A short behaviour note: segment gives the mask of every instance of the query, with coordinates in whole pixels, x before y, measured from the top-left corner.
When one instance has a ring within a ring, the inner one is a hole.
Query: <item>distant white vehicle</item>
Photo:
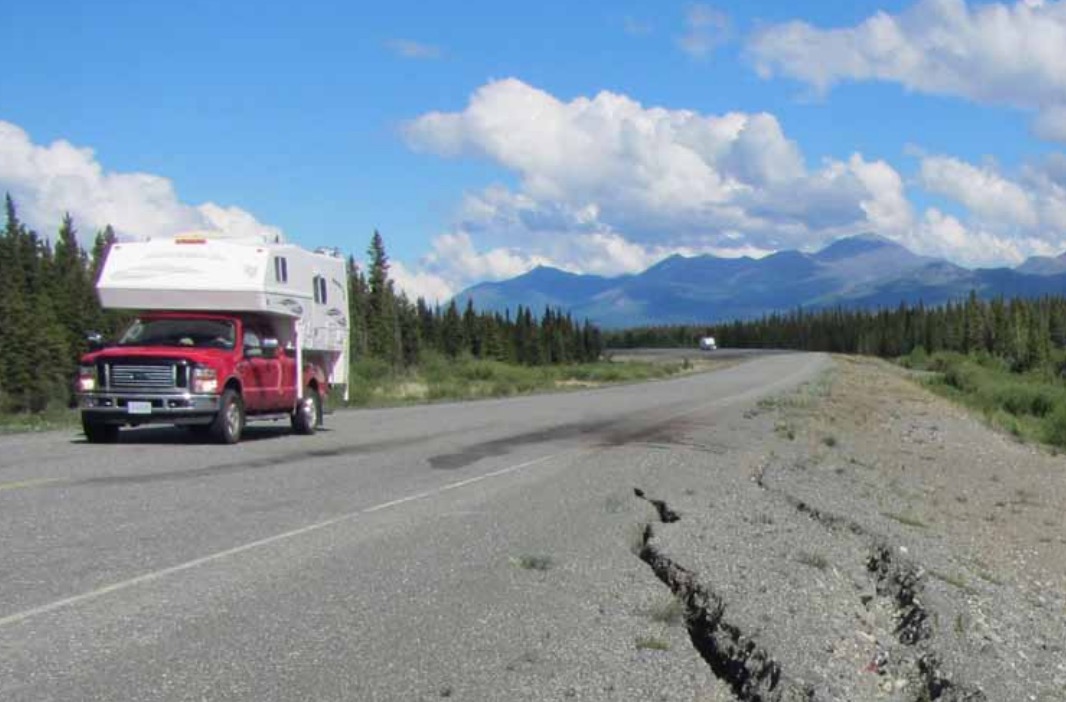
[[[717,349],[716,341],[714,337],[702,337],[699,342],[699,348],[704,351],[712,351]]]

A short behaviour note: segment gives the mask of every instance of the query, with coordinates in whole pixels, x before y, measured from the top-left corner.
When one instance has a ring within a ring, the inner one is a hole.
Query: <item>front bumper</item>
[[[77,394],[78,406],[85,417],[96,422],[111,424],[144,424],[148,423],[201,424],[209,423],[218,412],[220,399],[218,395],[184,393],[174,394],[94,392]]]

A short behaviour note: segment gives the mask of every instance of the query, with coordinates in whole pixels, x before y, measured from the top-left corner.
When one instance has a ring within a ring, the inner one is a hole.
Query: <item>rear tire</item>
[[[319,393],[310,387],[303,396],[291,416],[291,423],[293,432],[299,435],[310,435],[314,434],[319,423],[321,414]]]
[[[226,388],[223,393],[220,400],[219,410],[214,420],[210,426],[210,434],[217,442],[225,444],[235,444],[240,441],[246,421],[243,401],[239,393],[232,388]]]
[[[90,443],[113,443],[117,442],[119,433],[119,426],[92,420],[83,414],[82,417],[82,426],[86,439]]]

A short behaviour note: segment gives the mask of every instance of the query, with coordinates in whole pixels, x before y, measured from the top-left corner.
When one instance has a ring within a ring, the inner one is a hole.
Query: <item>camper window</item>
[[[327,301],[327,290],[326,281],[323,276],[315,276],[314,281],[314,298],[316,303],[321,304],[325,304]]]
[[[276,281],[283,283],[287,282],[287,263],[285,257],[277,256],[274,259],[275,275]]]

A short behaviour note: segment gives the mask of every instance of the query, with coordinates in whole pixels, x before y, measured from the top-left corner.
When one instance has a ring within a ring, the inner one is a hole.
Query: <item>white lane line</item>
[[[574,452],[573,450],[545,456],[515,465],[379,504],[245,544],[126,580],[0,618],[0,628],[21,622],[34,617],[88,601],[116,592],[161,579],[165,577],[265,546],[312,532],[324,529],[355,518],[409,502],[424,499],[488,479],[519,471]]]

